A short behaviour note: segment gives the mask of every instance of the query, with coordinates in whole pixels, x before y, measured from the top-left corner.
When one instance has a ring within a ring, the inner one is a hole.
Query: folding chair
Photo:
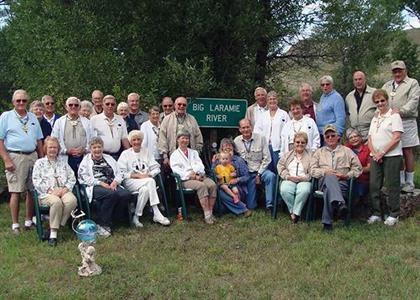
[[[310,195],[308,201],[308,207],[306,217],[307,220],[309,220],[313,221],[315,217],[316,209],[316,199],[322,199],[323,201],[323,192],[319,190],[318,189],[318,179],[313,178],[312,181],[312,186],[311,191],[313,191]],[[346,202],[347,208],[348,206],[348,211],[347,215],[345,219],[345,225],[348,226],[350,225],[351,217],[351,213],[352,197],[354,178],[350,178],[349,180],[348,178],[348,191],[344,198]]]
[[[36,229],[38,237],[41,241],[44,239],[44,231],[43,224],[42,215],[49,215],[49,207],[44,205],[39,204],[39,199],[37,191],[34,189],[32,192],[34,204],[35,213],[36,221]],[[73,189],[72,191],[75,196],[76,196],[78,209],[79,208],[80,209],[83,207],[80,192],[79,185],[75,184]]]

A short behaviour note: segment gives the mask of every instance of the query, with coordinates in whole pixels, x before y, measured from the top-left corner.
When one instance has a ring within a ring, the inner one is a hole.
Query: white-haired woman
[[[128,204],[132,194],[120,186],[123,180],[123,175],[118,166],[116,161],[109,155],[103,153],[103,140],[99,137],[93,137],[90,142],[90,153],[83,158],[78,171],[78,178],[80,183],[86,185],[86,190],[90,203],[94,197],[98,204],[96,209],[98,229],[98,234],[105,237],[109,237],[111,233],[112,220],[117,217],[122,217],[128,210]]]
[[[90,115],[92,114],[93,109],[93,105],[90,101],[86,100],[82,100],[80,104],[80,110],[79,115],[88,119],[90,119]]]
[[[50,246],[56,246],[57,242],[57,232],[60,227],[65,225],[70,216],[72,210],[74,210],[77,204],[76,196],[71,192],[76,182],[75,176],[66,159],[58,156],[60,148],[59,141],[54,137],[46,137],[44,144],[44,152],[46,156],[37,160],[34,166],[32,176],[32,180],[35,190],[38,192],[40,204],[50,207],[49,213],[50,227],[50,234],[48,242]]]
[[[143,210],[147,202],[149,202],[154,214],[153,221],[164,225],[169,225],[170,221],[159,212],[158,204],[160,203],[156,188],[156,184],[153,177],[160,173],[160,166],[155,160],[152,153],[149,152],[147,148],[141,146],[144,138],[144,133],[138,130],[133,130],[128,135],[129,142],[132,147],[122,152],[118,161],[118,165],[125,178],[123,182],[124,187],[129,191],[133,193],[138,193],[136,206],[133,218],[133,222],[136,227],[143,227],[142,223],[139,221],[139,217],[143,215]]]
[[[121,116],[124,120],[126,123],[127,131],[128,133],[132,131],[133,130],[138,130],[139,128],[137,122],[132,118],[130,118],[129,113],[129,107],[127,103],[125,102],[120,102],[117,107],[117,114]]]

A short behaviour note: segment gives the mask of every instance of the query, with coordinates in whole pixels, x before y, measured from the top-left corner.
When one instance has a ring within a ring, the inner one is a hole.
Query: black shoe
[[[294,219],[292,219],[293,224],[297,224],[299,222],[300,218],[301,217],[297,215],[296,214]]]
[[[345,203],[341,202],[338,205],[338,214],[339,218],[343,220],[347,217],[348,211],[348,209]]]
[[[48,245],[52,247],[58,246],[57,245],[57,239],[55,238],[52,238],[48,239]]]
[[[323,231],[327,232],[331,232],[333,229],[333,228],[332,224],[324,224],[323,227]]]

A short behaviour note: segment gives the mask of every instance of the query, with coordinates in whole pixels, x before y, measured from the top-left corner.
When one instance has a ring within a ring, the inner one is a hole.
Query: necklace
[[[80,118],[78,116],[77,119],[71,119],[67,114],[67,120],[71,122],[70,123],[72,126],[72,131],[73,139],[77,138],[76,137],[76,128],[79,123]]]
[[[114,137],[113,131],[114,123],[114,119],[110,120],[108,117],[105,119],[110,129],[110,132],[113,139]]]
[[[14,110],[15,114],[19,121],[22,125],[22,128],[25,133],[28,133],[29,128],[28,125],[29,118],[27,112],[26,115],[23,117],[22,117],[15,111],[17,110]]]
[[[50,166],[53,170],[53,176],[55,180],[55,183],[57,187],[61,187],[60,181],[59,179],[59,175],[57,171],[57,162],[54,160],[52,160],[48,159],[49,164]]]

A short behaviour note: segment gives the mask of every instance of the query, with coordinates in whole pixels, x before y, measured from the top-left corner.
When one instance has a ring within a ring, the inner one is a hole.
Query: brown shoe
[[[251,216],[252,214],[252,210],[249,210],[249,209],[243,213],[243,217],[245,217],[246,218]]]

